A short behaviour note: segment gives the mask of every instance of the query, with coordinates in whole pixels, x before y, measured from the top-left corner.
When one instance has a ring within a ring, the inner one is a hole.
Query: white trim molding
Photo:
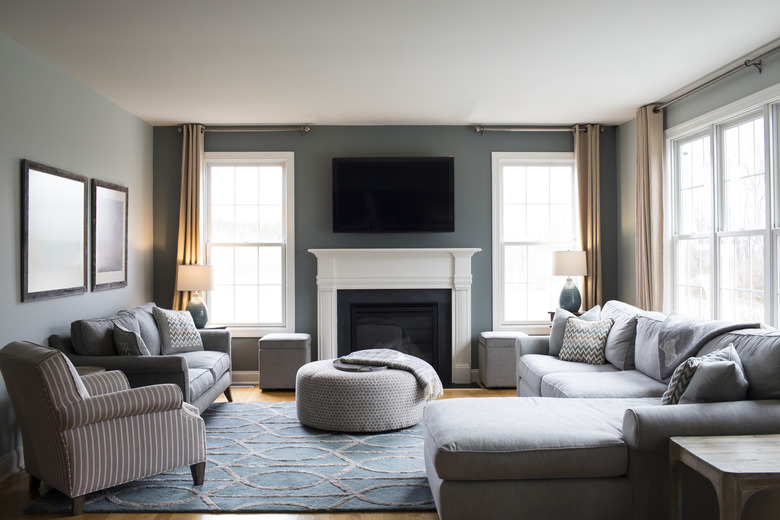
[[[309,249],[317,258],[317,286],[318,360],[337,358],[337,291],[343,289],[452,289],[452,382],[456,384],[467,384],[472,381],[471,358],[471,288],[472,282],[471,257],[482,249],[474,248],[440,248],[400,249]]]

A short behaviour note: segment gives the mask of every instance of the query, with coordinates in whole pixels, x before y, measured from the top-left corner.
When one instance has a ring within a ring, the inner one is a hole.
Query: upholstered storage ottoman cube
[[[296,405],[299,421],[305,425],[319,429],[344,432],[376,432],[401,429],[417,424],[422,420],[423,411],[427,403],[424,391],[413,374],[408,371],[387,368],[373,371],[344,371],[333,366],[333,359],[307,363],[297,372],[296,391]]]
[[[512,388],[516,387],[517,382],[516,375],[515,344],[517,337],[527,335],[521,332],[494,331],[480,333],[479,346],[479,381],[487,388],[497,388],[501,387]]]
[[[259,387],[264,390],[279,389],[294,389],[298,369],[310,361],[311,337],[309,333],[269,333],[258,340],[258,357]]]

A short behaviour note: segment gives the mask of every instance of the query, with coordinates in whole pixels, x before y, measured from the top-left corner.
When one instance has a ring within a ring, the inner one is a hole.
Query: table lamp
[[[567,276],[567,279],[560,294],[559,301],[559,307],[573,313],[578,311],[581,305],[581,296],[579,290],[572,280],[572,276],[587,276],[586,255],[585,251],[555,251],[553,254],[553,276]]]
[[[206,265],[179,265],[177,272],[177,284],[176,289],[180,291],[195,291],[187,306],[186,310],[190,312],[197,328],[204,328],[208,321],[208,310],[206,305],[199,292],[200,291],[211,290],[213,287],[213,273],[212,266]]]

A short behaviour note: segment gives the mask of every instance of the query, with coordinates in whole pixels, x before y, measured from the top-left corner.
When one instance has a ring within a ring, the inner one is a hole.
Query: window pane
[[[257,206],[236,206],[234,211],[235,219],[235,242],[258,242],[260,231],[260,219]]]
[[[259,182],[260,190],[258,203],[265,205],[283,205],[283,169],[279,166],[264,166],[259,168]]]
[[[261,323],[265,323],[272,324],[281,322],[283,318],[283,306],[282,289],[281,285],[263,285],[258,287],[258,291],[259,319]]]
[[[766,196],[764,163],[763,116],[756,119],[725,129],[723,133],[724,149],[724,182],[725,230],[746,230],[761,229],[765,227]]]
[[[518,242],[526,240],[526,227],[527,223],[526,214],[526,205],[508,205],[504,207],[502,227],[503,235],[502,239],[506,242]]]
[[[235,203],[241,205],[257,205],[259,202],[259,185],[258,168],[254,166],[250,167],[244,166],[235,168]]]
[[[704,318],[710,318],[711,303],[709,296],[711,280],[710,269],[710,241],[705,239],[699,240],[678,240],[675,247],[676,279],[676,310],[683,313]]]
[[[281,242],[283,239],[283,229],[282,206],[259,206],[259,218],[260,224],[258,238],[260,242]]]
[[[258,286],[254,285],[250,286],[235,286],[235,319],[236,323],[256,323],[260,322],[259,317]]]
[[[221,205],[234,204],[234,167],[216,166],[210,168],[210,187],[209,199],[211,204]]]
[[[283,251],[281,247],[262,247],[257,249],[258,255],[258,282],[261,284],[270,284],[281,285],[283,277]]]
[[[502,192],[504,204],[525,204],[526,200],[526,167],[507,166],[503,168],[503,187]]]
[[[235,250],[235,274],[234,279],[236,285],[250,285],[258,283],[258,248],[254,247],[237,247]]]
[[[677,219],[678,234],[706,233],[712,230],[712,216],[711,193],[712,181],[710,143],[710,136],[705,136],[678,144],[678,199],[679,211]]]
[[[764,241],[762,236],[721,237],[719,254],[720,262],[720,289],[719,293],[720,311],[720,319],[740,321],[764,321]]]
[[[235,242],[235,206],[213,205],[210,209],[210,241],[217,242]]]

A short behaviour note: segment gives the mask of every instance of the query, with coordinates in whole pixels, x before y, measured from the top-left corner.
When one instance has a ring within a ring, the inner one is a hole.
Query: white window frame
[[[758,235],[764,237],[764,274],[767,279],[764,288],[764,321],[775,326],[780,325],[780,270],[776,265],[780,257],[780,167],[780,121],[780,83],[665,131],[666,166],[664,174],[665,194],[669,197],[664,209],[665,219],[664,240],[667,252],[664,262],[666,275],[664,283],[664,310],[673,310],[677,308],[676,296],[675,233],[678,228],[676,220],[678,213],[676,183],[676,143],[697,134],[710,134],[713,184],[713,228],[709,236],[711,241],[711,316],[717,319],[720,315],[720,239],[724,237]],[[766,228],[761,230],[727,231],[723,229],[725,205],[722,192],[723,186],[723,129],[741,121],[760,116],[764,116],[764,125],[769,139],[765,144],[767,206],[766,211]]]
[[[204,227],[208,227],[209,188],[207,182],[209,165],[239,165],[243,164],[260,165],[282,165],[284,172],[283,179],[283,199],[285,207],[283,214],[283,231],[282,250],[284,258],[283,263],[283,299],[282,322],[275,326],[260,325],[254,326],[228,326],[234,337],[260,337],[271,332],[295,332],[295,242],[294,181],[294,152],[204,152],[205,171],[203,192],[204,196]],[[208,229],[204,229],[204,258],[208,258]]]
[[[520,331],[529,334],[549,334],[550,320],[540,321],[508,322],[504,320],[504,259],[503,255],[504,243],[501,239],[503,222],[502,209],[503,211],[501,173],[504,165],[516,164],[521,165],[565,165],[570,166],[575,170],[574,177],[574,188],[576,194],[576,172],[573,152],[492,152],[491,157],[492,169],[492,302],[493,330],[507,330]],[[534,242],[540,244],[561,244],[561,249],[568,249],[571,244],[551,241],[549,242]],[[578,212],[575,205],[575,218]],[[574,236],[578,237],[576,228]]]

